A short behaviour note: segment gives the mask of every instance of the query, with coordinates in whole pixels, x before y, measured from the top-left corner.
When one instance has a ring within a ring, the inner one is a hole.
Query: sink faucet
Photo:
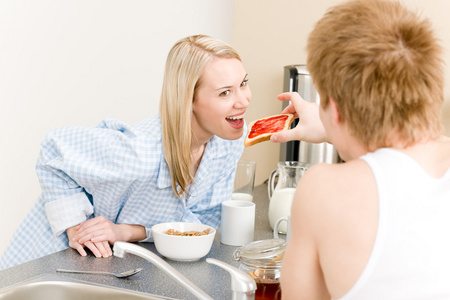
[[[127,252],[141,257],[145,259],[173,278],[185,288],[198,298],[198,299],[213,300],[212,298],[182,274],[166,262],[160,257],[154,253],[138,245],[126,242],[115,242],[113,249],[115,256],[123,258]],[[239,269],[223,262],[212,258],[205,259],[208,263],[216,265],[224,269],[229,272],[232,278],[231,286],[232,292],[232,300],[250,300],[255,298],[256,283],[252,277]]]

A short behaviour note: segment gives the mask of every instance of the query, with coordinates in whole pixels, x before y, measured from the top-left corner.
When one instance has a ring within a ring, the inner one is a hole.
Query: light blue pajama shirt
[[[161,123],[159,116],[154,116],[131,126],[116,120],[105,120],[97,128],[75,127],[65,127],[50,131],[41,145],[41,151],[36,168],[42,190],[41,195],[13,236],[11,241],[0,259],[0,270],[68,248],[69,244],[65,230],[90,218],[103,216],[115,223],[138,224],[146,227],[147,237],[144,241],[152,242],[151,227],[155,224],[172,221],[199,222],[218,228],[220,222],[221,202],[231,198],[236,165],[242,154],[245,134],[238,140],[231,141],[221,139],[215,136],[208,142],[193,184],[189,188],[189,194],[185,197],[176,197],[172,190],[170,173],[162,152]]]

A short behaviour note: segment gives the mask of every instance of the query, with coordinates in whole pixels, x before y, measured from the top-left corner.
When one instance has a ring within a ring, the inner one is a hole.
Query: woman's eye
[[[248,79],[244,80],[241,84],[241,87],[246,86],[248,83]]]
[[[231,93],[229,92],[231,91],[227,90],[223,92],[218,96],[227,96]]]

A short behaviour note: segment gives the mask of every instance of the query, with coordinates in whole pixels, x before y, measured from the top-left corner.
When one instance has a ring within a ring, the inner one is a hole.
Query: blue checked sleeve
[[[118,121],[103,123],[96,128],[74,127],[65,127],[50,131],[41,144],[41,151],[36,167],[37,174],[42,188],[42,194],[45,200],[45,210],[54,235],[59,235],[69,227],[74,226],[86,220],[94,211],[91,195],[104,178],[103,173],[107,173],[119,176],[120,170],[116,169],[120,162],[112,160],[110,154],[111,144],[122,145],[124,155],[117,159],[126,157],[127,146],[134,135],[124,123]]]

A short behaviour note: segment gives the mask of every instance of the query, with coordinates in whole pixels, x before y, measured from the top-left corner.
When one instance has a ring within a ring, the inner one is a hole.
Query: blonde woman
[[[251,98],[247,74],[237,52],[224,42],[207,36],[197,35],[182,39],[173,46],[167,59],[160,104],[160,114],[132,125],[115,120],[105,120],[96,128],[67,127],[51,131],[43,142],[37,170],[42,188],[42,195],[17,231],[2,257],[0,268],[5,268],[70,247],[85,256],[87,247],[96,257],[106,257],[112,254],[110,245],[117,241],[152,241],[151,226],[158,223],[173,221],[200,222],[218,228],[220,221],[220,203],[231,197],[236,164],[243,151],[244,125],[244,114]]]

